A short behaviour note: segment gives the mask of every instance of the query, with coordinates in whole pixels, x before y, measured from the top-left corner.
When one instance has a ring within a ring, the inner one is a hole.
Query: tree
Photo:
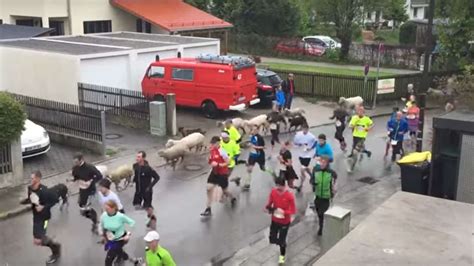
[[[408,15],[406,13],[406,9],[407,7],[405,3],[405,0],[388,0],[385,5],[385,7],[383,11],[383,18],[389,20],[393,20],[394,24],[393,27],[395,28],[398,24],[398,23],[406,21],[408,19]]]
[[[357,28],[357,23],[362,13],[363,0],[316,0],[317,14],[326,22],[334,23],[336,30],[336,37],[340,39],[341,43],[341,48],[340,59],[347,59],[351,43],[354,30]]]
[[[26,119],[26,115],[21,104],[14,99],[8,94],[4,92],[0,92],[0,145],[4,145],[16,140],[19,139],[24,128],[24,122]]]
[[[185,2],[189,4],[206,12],[208,12],[210,6],[211,0],[185,0]]]

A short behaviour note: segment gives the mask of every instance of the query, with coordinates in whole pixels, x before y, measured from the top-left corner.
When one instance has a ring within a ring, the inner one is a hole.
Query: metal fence
[[[12,172],[11,157],[11,146],[7,144],[8,145],[4,145],[0,146],[0,174],[5,174],[11,172]]]
[[[149,120],[149,104],[140,91],[134,91],[115,88],[97,85],[81,83],[78,83],[79,103],[80,106],[97,110],[104,110],[107,114],[111,114],[135,119]]]
[[[44,127],[47,131],[62,134],[68,134],[74,136],[88,139],[103,142],[103,137],[101,117],[100,111],[82,107],[75,105],[40,99],[22,95],[12,94],[13,97],[24,105],[27,113],[28,119]]]

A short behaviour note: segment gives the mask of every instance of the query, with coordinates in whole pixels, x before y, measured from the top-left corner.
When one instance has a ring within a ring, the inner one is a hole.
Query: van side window
[[[149,71],[149,75],[147,75],[151,78],[163,78],[165,74],[165,68],[161,66],[151,66],[151,67]]]
[[[172,71],[172,78],[178,80],[180,80],[193,81],[194,71],[195,70],[191,69],[173,68]]]

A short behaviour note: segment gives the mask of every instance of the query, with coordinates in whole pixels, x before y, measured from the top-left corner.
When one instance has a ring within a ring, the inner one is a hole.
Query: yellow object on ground
[[[414,152],[407,155],[402,158],[397,162],[401,164],[410,163],[415,163],[427,161],[431,161],[431,153],[430,151],[426,151],[424,152]]]

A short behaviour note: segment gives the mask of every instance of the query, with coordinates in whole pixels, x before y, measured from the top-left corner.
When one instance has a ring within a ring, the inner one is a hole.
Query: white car
[[[25,128],[22,133],[21,138],[22,154],[23,158],[27,158],[40,155],[45,153],[49,151],[50,147],[50,139],[48,134],[46,130],[41,126],[36,124],[29,120],[25,120]]]
[[[341,43],[338,42],[332,38],[328,36],[325,36],[317,35],[315,36],[307,36],[302,39],[304,42],[321,46],[327,49],[330,49],[341,48]]]

